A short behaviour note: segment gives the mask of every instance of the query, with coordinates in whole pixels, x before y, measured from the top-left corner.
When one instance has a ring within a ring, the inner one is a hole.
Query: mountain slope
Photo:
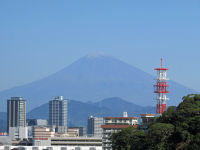
[[[6,132],[7,130],[7,113],[5,112],[0,112],[0,132]]]
[[[133,116],[138,116],[142,113],[155,113],[155,107],[147,106],[143,106],[137,105],[133,103],[126,101],[118,97],[111,97],[113,98],[108,98],[103,100],[99,102],[96,102],[95,105],[101,107],[108,108],[111,112],[115,112],[115,116],[122,116],[122,112],[128,112],[128,115]]]
[[[116,97],[111,97],[113,98],[108,98],[103,100],[96,103],[87,102],[83,102],[72,100],[68,101],[68,125],[71,126],[86,126],[87,124],[87,117],[91,115],[99,117],[111,116],[122,116],[123,111],[127,111],[129,116],[135,116],[139,117],[140,113],[155,113],[155,107],[143,107],[126,101],[120,98]],[[33,118],[42,119],[48,119],[48,103],[45,104],[32,110],[28,113],[27,114],[27,118],[30,119],[35,119]]]
[[[58,72],[47,77],[43,79],[21,86],[10,89],[0,92],[0,97],[1,103],[0,108],[5,110],[6,100],[12,96],[23,96],[27,101],[27,110],[30,110],[47,102],[55,96],[60,95],[70,99],[78,99],[84,102],[89,101],[96,102],[105,98],[110,97],[120,97],[136,104],[141,105],[155,105],[155,101],[152,100],[154,96],[153,91],[154,76],[150,75],[139,69],[110,56],[102,55],[89,55],[81,58],[72,64]],[[188,93],[195,93],[195,91],[189,89],[181,85],[171,81],[170,84],[170,92],[169,96],[171,100],[168,105],[175,105],[179,103],[181,98]]]
[[[71,101],[68,101],[68,122],[69,126],[77,126],[86,125],[87,121],[87,117],[91,115],[98,116],[104,116],[104,114],[108,114],[110,112],[112,116],[112,112],[108,109],[110,108],[100,108],[92,103],[86,103],[78,101],[73,100],[69,100]],[[48,103],[46,103],[32,110],[28,113],[27,114],[27,118],[30,119],[35,119],[33,118],[42,119],[48,119]]]
[[[111,97],[113,98],[108,98],[101,101],[95,103],[87,102],[83,102],[72,100],[68,101],[68,126],[86,126],[87,124],[87,120],[88,116],[92,115],[98,117],[103,117],[107,116],[111,117],[116,116],[121,116],[124,111],[128,111],[128,116],[135,116],[139,117],[139,114],[144,113],[155,113],[155,107],[143,107],[124,100],[118,97]],[[47,103],[35,108],[27,113],[27,119],[47,119],[48,121],[48,113],[49,109],[48,107],[48,103]],[[7,116],[6,112],[0,112],[0,132],[6,132]]]

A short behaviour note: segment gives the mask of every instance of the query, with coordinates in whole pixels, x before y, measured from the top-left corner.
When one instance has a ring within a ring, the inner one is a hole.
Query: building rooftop
[[[155,116],[155,114],[140,114],[140,116]]]
[[[136,125],[101,125],[101,129],[102,128],[106,129],[104,128],[110,129],[114,129],[112,128],[117,129],[127,128],[131,126],[135,128],[138,128],[140,126]]]
[[[9,99],[8,100],[16,101],[14,100],[18,101],[20,100],[23,101],[27,101],[25,100],[20,96],[18,97],[12,97]]]
[[[138,117],[102,117],[105,119],[138,119]]]

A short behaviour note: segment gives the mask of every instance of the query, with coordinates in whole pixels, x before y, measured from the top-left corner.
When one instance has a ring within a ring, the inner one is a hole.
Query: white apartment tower
[[[51,127],[55,127],[56,131],[56,132],[61,133],[66,133],[67,131],[67,100],[63,100],[63,97],[61,96],[56,96],[54,99],[49,101],[49,124]]]

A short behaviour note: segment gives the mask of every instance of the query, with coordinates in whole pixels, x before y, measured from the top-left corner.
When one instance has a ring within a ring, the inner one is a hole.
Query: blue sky
[[[41,1],[37,0],[33,1],[20,0],[18,1],[0,1],[0,90],[2,90],[21,85],[43,78],[65,67],[81,57],[95,51],[100,51],[109,54],[143,70],[151,74],[155,74],[153,68],[160,66],[160,57],[164,57],[164,66],[170,67],[169,74],[169,78],[191,88],[200,91],[200,66],[200,0],[187,1],[183,0],[129,0],[125,1],[113,0],[101,0],[97,1],[91,0],[56,1],[46,0]]]

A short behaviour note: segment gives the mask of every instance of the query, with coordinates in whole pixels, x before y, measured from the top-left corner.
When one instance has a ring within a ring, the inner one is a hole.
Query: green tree
[[[111,139],[112,137],[112,149],[115,150],[144,150],[145,148],[145,133],[136,129],[132,127],[127,128],[123,129],[117,133],[112,134]]]
[[[130,138],[131,138],[130,140],[131,150],[143,150],[147,148],[146,145],[146,136],[145,132],[138,130],[135,129],[133,132],[133,133]]]
[[[138,129],[130,128],[124,129],[118,133],[112,135],[112,139],[113,143],[113,150],[200,150],[200,95],[196,94],[190,94],[183,97],[182,101],[177,107],[171,106],[173,107],[168,107],[167,111],[162,114],[161,116],[156,118],[152,123],[148,125],[148,130],[145,132],[137,130]]]
[[[149,149],[156,150],[170,150],[172,147],[171,143],[168,142],[172,135],[173,135],[174,131],[174,125],[170,124],[162,123],[154,123],[156,124],[152,124],[149,128],[147,134],[148,143]]]

